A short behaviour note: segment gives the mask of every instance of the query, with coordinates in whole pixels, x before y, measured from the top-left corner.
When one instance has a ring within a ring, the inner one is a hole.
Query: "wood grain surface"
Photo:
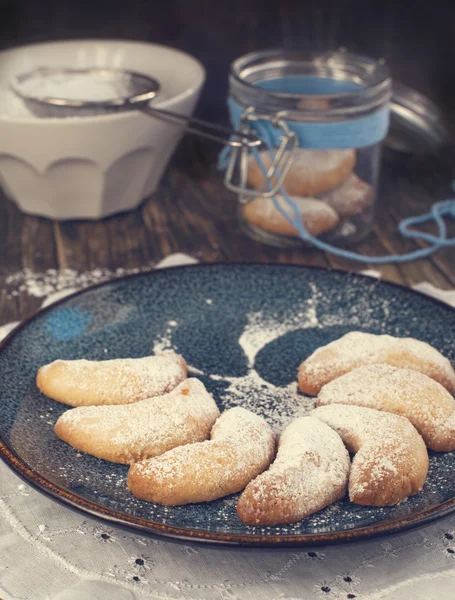
[[[452,68],[455,51],[452,33],[455,22],[455,13],[440,0],[432,3],[413,3],[411,19],[406,3],[321,0],[317,2],[254,0],[232,0],[228,3],[175,0],[165,2],[97,0],[88,3],[65,0],[2,0],[1,46],[5,48],[19,44],[46,40],[84,37],[127,38],[164,43],[186,50],[201,60],[207,69],[208,79],[197,112],[200,117],[226,123],[227,68],[231,60],[247,51],[269,47],[333,49],[342,45],[354,51],[386,58],[394,77],[428,95],[440,105],[450,131],[454,134],[455,99]],[[157,191],[136,210],[96,222],[60,222],[24,215],[0,192],[0,324],[26,317],[39,307],[41,300],[21,291],[12,297],[6,278],[27,268],[34,272],[68,268],[83,272],[98,268],[115,269],[151,266],[171,252],[185,252],[204,262],[229,261],[251,261],[302,264],[356,270],[368,269],[368,264],[356,263],[308,248],[281,250],[255,242],[242,233],[237,220],[235,196],[224,189],[215,165],[220,146],[188,136],[181,143],[168,168]],[[397,224],[403,217],[427,212],[432,202],[451,195],[451,180],[455,178],[455,152],[449,148],[435,155],[416,156],[384,152],[376,223],[369,237],[355,247],[357,251],[371,255],[405,253],[420,246],[414,242],[405,240],[397,233]],[[399,265],[385,265],[379,268],[384,279],[408,285],[426,280],[443,289],[452,289],[455,284],[455,250],[447,248],[426,259]]]

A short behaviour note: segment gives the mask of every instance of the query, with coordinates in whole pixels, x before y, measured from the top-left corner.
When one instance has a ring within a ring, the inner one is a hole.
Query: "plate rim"
[[[0,437],[0,457],[11,470],[35,490],[71,509],[112,524],[164,539],[218,545],[228,545],[234,547],[261,547],[265,548],[313,546],[317,545],[343,543],[376,537],[399,532],[426,524],[441,518],[455,511],[455,496],[449,500],[414,515],[398,520],[384,521],[379,524],[328,533],[302,534],[263,535],[256,533],[242,534],[211,532],[153,522],[143,518],[119,512],[83,498],[76,493],[64,490],[33,470],[4,440]],[[367,280],[377,285],[397,288],[410,294],[419,296],[454,313],[455,308],[441,300],[404,285],[356,272],[336,268],[273,262],[218,262],[189,264],[157,269],[153,267],[149,270],[117,277],[91,285],[70,294],[43,308],[39,309],[19,323],[0,343],[0,355],[9,342],[23,329],[32,323],[36,318],[77,297],[97,289],[129,280],[157,275],[161,272],[180,270],[186,271],[212,268],[236,267],[289,268],[304,272],[308,270],[335,273],[345,276]]]

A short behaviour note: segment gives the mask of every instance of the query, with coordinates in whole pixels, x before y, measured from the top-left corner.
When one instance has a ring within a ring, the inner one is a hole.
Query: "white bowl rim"
[[[205,82],[206,78],[206,71],[202,63],[189,53],[173,47],[157,43],[125,38],[74,38],[76,39],[54,40],[13,46],[0,50],[0,59],[3,54],[28,48],[32,49],[45,46],[58,46],[88,43],[92,44],[126,44],[161,49],[187,58],[194,64],[198,71],[193,86],[188,88],[179,94],[154,103],[154,108],[172,109],[173,105],[198,92]],[[80,117],[67,117],[63,118],[55,117],[33,118],[4,114],[0,114],[0,123],[7,124],[21,124],[29,126],[54,126],[91,124],[134,117],[141,113],[136,110]]]

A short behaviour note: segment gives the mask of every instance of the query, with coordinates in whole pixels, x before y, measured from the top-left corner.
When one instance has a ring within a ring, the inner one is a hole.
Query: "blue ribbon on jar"
[[[426,242],[428,246],[406,254],[371,257],[331,245],[310,234],[303,225],[298,207],[282,187],[279,191],[280,197],[292,208],[293,216],[289,215],[283,208],[278,197],[273,198],[274,205],[280,213],[296,230],[302,240],[322,250],[347,259],[374,264],[398,263],[407,262],[426,257],[443,247],[455,246],[455,238],[448,238],[444,216],[455,218],[455,199],[450,199],[433,204],[429,213],[402,220],[398,226],[400,233],[405,237]],[[327,121],[286,121],[287,127],[296,134],[300,147],[310,149],[337,149],[362,148],[375,145],[385,139],[389,127],[390,111],[389,106],[385,105],[361,117]],[[321,95],[357,91],[362,87],[355,83],[311,76],[286,76],[279,79],[258,82],[254,85],[267,91],[278,92],[314,94]],[[251,128],[263,142],[273,158],[281,133],[268,121],[255,120],[251,122]],[[227,101],[231,122],[237,130],[246,107],[229,97]],[[232,149],[227,145],[219,155],[218,166],[222,171],[227,167]],[[412,227],[431,221],[437,225],[438,234],[434,235],[419,231]],[[264,165],[258,149],[253,146],[250,150],[265,178],[268,170]],[[455,192],[455,181],[452,190]]]

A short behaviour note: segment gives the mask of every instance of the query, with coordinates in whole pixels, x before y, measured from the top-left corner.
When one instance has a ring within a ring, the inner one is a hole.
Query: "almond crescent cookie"
[[[323,386],[340,376],[358,367],[369,364],[387,364],[398,367],[418,371],[425,374],[440,383],[452,394],[455,390],[455,372],[449,360],[433,347],[427,343],[411,338],[398,338],[387,335],[377,335],[357,331],[353,331],[334,341],[318,349],[299,366],[298,377],[300,390],[304,393],[317,396]]]
[[[213,398],[207,391],[202,382],[194,378],[189,378],[183,382],[170,393],[137,402],[133,404],[114,406],[91,406],[74,408],[62,414],[55,425],[55,432],[57,436],[78,450],[112,462],[128,464],[143,458],[159,455],[177,446],[197,442],[208,439],[212,427],[219,415],[219,410]]]
[[[363,407],[334,404],[317,408],[310,414],[328,425],[340,435],[348,450],[355,454],[352,464],[349,480],[349,496],[351,501],[359,505],[386,506],[398,504],[409,496],[418,493],[423,487],[428,471],[428,455],[424,441],[411,423],[404,417]]]
[[[374,202],[374,192],[373,187],[368,184],[352,173],[348,178],[337,187],[320,196],[320,198],[336,211],[339,216],[343,218],[357,215]]]
[[[216,422],[211,433],[211,440],[179,447],[169,451],[159,457],[135,463],[130,468],[128,475],[128,487],[136,497],[168,506],[211,501],[242,490],[251,480],[268,467],[275,454],[275,439],[272,430],[263,418],[241,407],[225,410]]]
[[[252,225],[260,228],[270,233],[292,236],[299,236],[296,228],[286,220],[276,207],[272,198],[267,198],[257,197],[243,207],[243,215],[246,221]],[[318,235],[323,233],[332,229],[337,225],[339,218],[335,210],[323,201],[312,198],[302,198],[294,196],[291,198],[297,206],[303,224],[307,231],[312,235]],[[294,210],[281,196],[279,198],[281,206],[287,215],[294,217]]]
[[[100,361],[78,360],[57,360],[40,368],[37,375],[36,383],[41,392],[53,399],[71,406],[83,406],[133,403],[154,396],[158,396],[169,392],[187,377],[187,367],[183,357],[169,350],[158,355],[141,358],[116,359]]]
[[[323,193],[341,184],[350,174],[353,170],[356,162],[356,151],[351,149],[333,150],[319,150],[296,148],[293,154],[293,160],[284,182],[283,187],[288,194],[298,196],[305,196],[309,197]],[[247,180],[253,188],[260,189],[264,183],[264,177],[261,170],[253,157],[249,161]],[[269,151],[259,153],[266,170],[270,168],[272,162]]]
[[[270,469],[255,479],[248,485],[238,501],[237,511],[242,521],[248,525],[268,525],[289,524],[300,520],[320,510],[336,501],[346,493],[350,466],[349,455],[339,435],[325,424],[311,417],[303,417],[293,421],[285,428],[280,437],[277,456]]]
[[[428,447],[433,450],[447,452],[455,449],[455,400],[443,386],[423,373],[395,367],[385,364],[377,364],[359,367],[325,385],[320,392],[317,401],[318,405],[345,404],[366,407],[397,414],[407,417],[420,434]]]

